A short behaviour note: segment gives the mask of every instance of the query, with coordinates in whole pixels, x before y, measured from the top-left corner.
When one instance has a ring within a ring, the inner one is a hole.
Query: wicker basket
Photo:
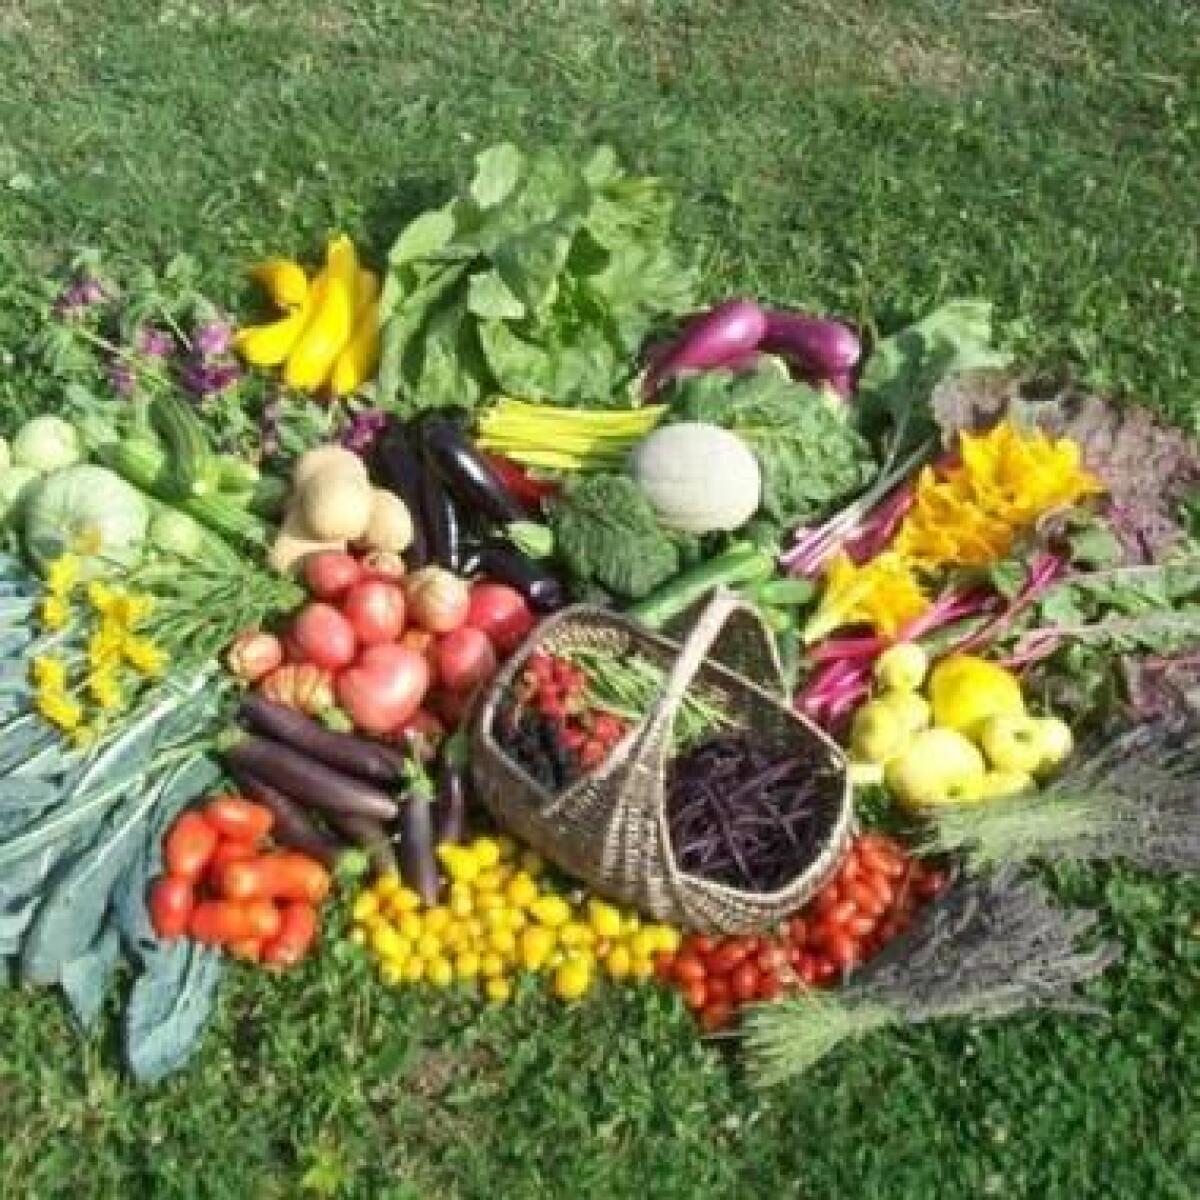
[[[845,759],[839,747],[780,698],[782,687],[772,641],[754,612],[726,590],[714,596],[681,646],[616,613],[584,605],[570,608],[545,621],[505,666],[475,711],[472,723],[473,773],[478,794],[495,819],[550,860],[606,897],[631,904],[646,914],[686,929],[735,933],[757,930],[797,911],[835,869],[851,833],[853,812]],[[751,732],[773,749],[806,752],[825,758],[840,778],[839,794],[831,799],[824,836],[814,860],[785,887],[769,893],[752,893],[687,874],[675,864],[664,810],[666,770],[670,756],[670,737],[678,704],[693,682],[718,699],[735,726]],[[604,649],[623,655],[636,652],[664,671],[665,686],[644,719],[632,728],[602,767],[553,796],[502,749],[491,733],[500,707],[533,651],[562,652],[577,648]]]

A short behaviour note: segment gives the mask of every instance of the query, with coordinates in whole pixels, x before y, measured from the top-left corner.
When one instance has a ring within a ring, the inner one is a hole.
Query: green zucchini
[[[239,548],[263,549],[267,544],[268,532],[263,522],[238,504],[218,494],[180,498],[171,494],[176,482],[172,467],[163,451],[142,440],[110,443],[97,450],[99,460],[140,490],[150,495],[169,502]]]
[[[219,464],[197,414],[179,398],[168,392],[154,396],[150,410],[151,422],[165,444],[170,464],[169,484],[171,489],[169,498],[203,497],[217,493],[219,485]]]

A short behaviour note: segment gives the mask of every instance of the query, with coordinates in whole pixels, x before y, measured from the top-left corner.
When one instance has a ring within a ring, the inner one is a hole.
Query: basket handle
[[[689,687],[731,615],[742,604],[738,595],[726,587],[717,588],[684,641],[659,694],[650,710],[642,735],[642,754],[659,743],[665,743],[676,713]]]

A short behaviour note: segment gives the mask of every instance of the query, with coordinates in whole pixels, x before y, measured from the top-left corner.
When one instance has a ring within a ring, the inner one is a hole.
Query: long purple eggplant
[[[460,732],[443,741],[438,763],[437,790],[434,811],[434,845],[439,846],[445,843],[457,844],[463,842],[469,798],[469,785],[465,763],[466,743]]]
[[[330,730],[319,722],[295,710],[252,693],[245,695],[239,710],[239,718],[258,732],[277,739],[331,767],[386,786],[397,783],[403,778],[406,762],[404,754],[395,748],[352,734]]]
[[[249,772],[306,806],[333,814],[343,814],[381,821],[392,821],[398,814],[397,804],[387,794],[363,780],[342,773],[280,741],[263,736],[238,731],[224,739],[224,760],[231,768]]]
[[[762,309],[751,300],[729,300],[688,322],[677,339],[654,357],[643,379],[642,390],[645,398],[652,398],[663,384],[682,372],[720,368],[743,359],[759,347],[767,327],[767,319]]]
[[[393,848],[382,825],[377,821],[362,817],[330,813],[329,822],[368,856],[376,872],[380,874],[394,874],[399,870]]]
[[[435,853],[436,846],[434,828],[434,796],[432,784],[423,768],[414,765],[410,777],[410,786],[401,805],[398,834],[400,875],[403,881],[418,894],[427,906],[436,905],[441,885]]]
[[[779,355],[794,365],[802,375],[815,382],[829,381],[842,396],[848,396],[852,390],[852,373],[861,355],[861,344],[856,333],[846,325],[833,319],[812,317],[801,313],[783,310],[768,310],[765,315],[765,328],[758,347],[762,352]]]

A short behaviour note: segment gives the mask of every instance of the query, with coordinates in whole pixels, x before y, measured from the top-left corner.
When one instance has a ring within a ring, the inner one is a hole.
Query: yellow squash
[[[280,308],[291,309],[304,304],[309,288],[308,279],[302,267],[294,261],[275,256],[256,265],[249,272],[251,278],[260,284],[274,303]]]
[[[234,343],[236,348],[246,361],[257,367],[275,367],[284,362],[295,347],[311,316],[320,276],[311,289],[306,288],[306,297],[302,304],[286,316],[273,322],[241,328],[235,336]]]
[[[340,397],[352,393],[374,376],[378,364],[380,350],[379,306],[377,301],[372,300],[362,312],[350,341],[337,357],[330,379],[330,389],[333,395]]]
[[[352,242],[344,235],[330,240],[327,248],[326,267],[314,287],[313,308],[311,318],[287,360],[284,375],[287,386],[304,391],[316,391],[327,381],[339,354],[351,337],[354,299],[357,291],[359,267]]]

